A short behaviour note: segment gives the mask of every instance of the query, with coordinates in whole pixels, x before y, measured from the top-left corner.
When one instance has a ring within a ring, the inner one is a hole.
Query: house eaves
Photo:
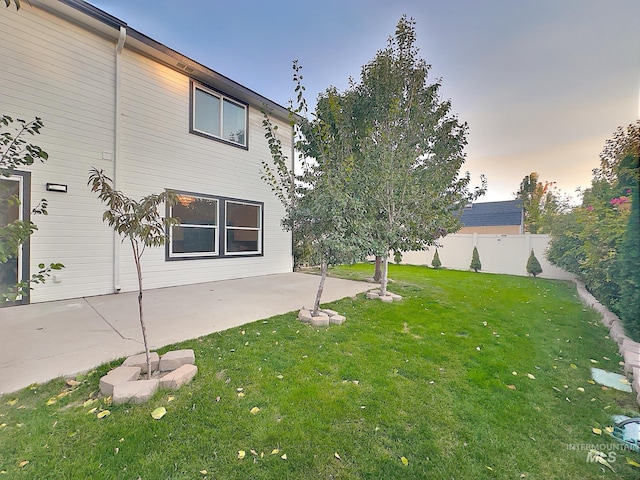
[[[290,113],[288,109],[194,60],[176,51],[130,27],[125,22],[82,0],[29,0],[31,5],[42,9],[57,16],[64,18],[87,29],[117,42],[122,28],[126,29],[126,47],[150,58],[170,68],[239,100],[240,100],[281,120],[290,121]]]

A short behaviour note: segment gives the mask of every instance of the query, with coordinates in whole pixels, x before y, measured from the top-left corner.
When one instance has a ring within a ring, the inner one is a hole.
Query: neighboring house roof
[[[464,208],[460,219],[462,224],[467,227],[480,226],[493,226],[522,225],[523,209],[521,200],[475,203]]]
[[[275,102],[199,63],[160,43],[130,27],[123,21],[82,0],[60,0],[53,2],[46,0],[30,0],[29,3],[83,25],[128,47],[190,77],[221,91],[281,119],[289,120],[289,110]]]

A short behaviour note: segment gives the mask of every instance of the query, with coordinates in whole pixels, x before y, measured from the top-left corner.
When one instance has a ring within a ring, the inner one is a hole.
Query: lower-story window
[[[234,201],[226,201],[225,216],[226,236],[225,253],[229,255],[236,255],[257,254],[261,253],[262,210],[261,205]]]
[[[171,227],[169,232],[166,252],[168,260],[221,257],[244,255],[262,255],[262,235],[263,203],[224,198],[192,193],[177,193],[177,204],[167,209],[167,215],[178,219],[179,223]]]

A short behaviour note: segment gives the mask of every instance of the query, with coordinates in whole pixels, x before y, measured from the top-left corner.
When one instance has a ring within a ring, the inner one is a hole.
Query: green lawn
[[[627,464],[627,458],[640,463],[640,454],[614,451],[613,471],[587,460],[589,445],[617,445],[605,432],[613,414],[637,415],[635,396],[589,383],[591,366],[620,372],[620,358],[595,312],[583,308],[571,283],[540,279],[392,265],[390,290],[405,297],[400,303],[388,304],[359,297],[329,304],[348,318],[344,325],[318,329],[297,322],[295,312],[165,348],[194,348],[199,372],[193,382],[176,392],[160,391],[148,405],[109,405],[108,399],[97,398],[98,380],[112,365],[105,365],[79,379],[80,384],[68,388],[62,379],[0,398],[0,470],[7,478],[92,479],[467,479],[489,478],[520,479],[638,478],[640,469]],[[369,264],[333,269],[331,274],[361,279],[373,272]],[[151,418],[151,412],[162,405],[168,413],[158,421]],[[109,416],[98,418],[100,410],[110,410]],[[601,436],[591,432],[594,427],[604,430]]]

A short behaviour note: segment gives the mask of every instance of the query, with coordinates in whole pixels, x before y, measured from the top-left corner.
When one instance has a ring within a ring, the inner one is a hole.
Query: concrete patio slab
[[[44,382],[60,376],[71,375],[92,369],[105,362],[139,353],[144,350],[137,311],[137,291],[117,294],[2,308],[0,312],[0,328],[3,346],[0,350],[0,394],[15,391],[34,383]],[[150,349],[156,349],[166,345],[194,338],[302,308],[313,304],[319,280],[319,276],[299,273],[279,274],[144,291],[143,297],[145,318]],[[322,299],[324,303],[366,292],[376,286],[369,283],[331,278],[327,278]]]

